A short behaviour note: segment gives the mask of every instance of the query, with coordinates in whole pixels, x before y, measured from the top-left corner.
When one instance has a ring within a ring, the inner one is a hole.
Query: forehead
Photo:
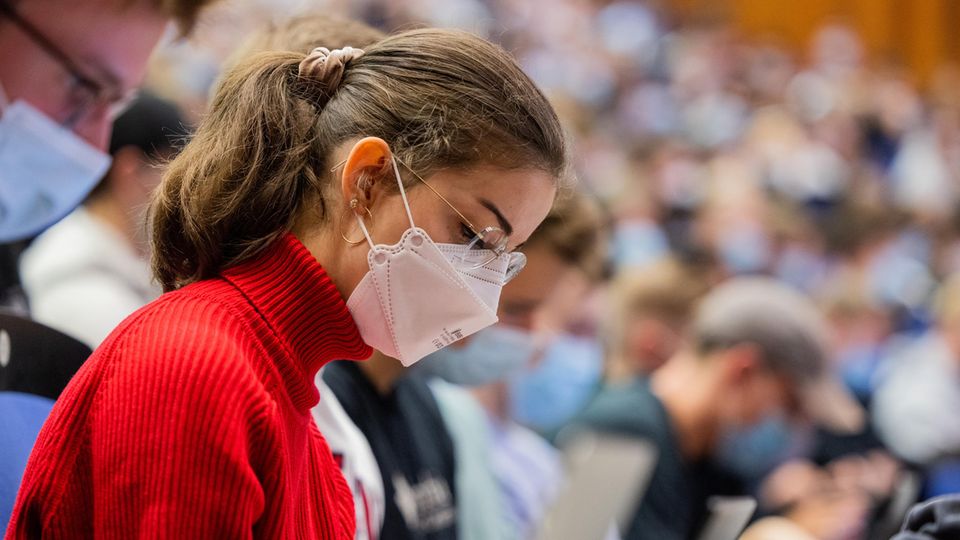
[[[16,5],[21,15],[39,29],[43,34],[68,55],[92,76],[100,78],[125,90],[137,86],[143,78],[148,58],[165,30],[168,19],[156,8],[154,3],[142,0],[123,1],[119,0],[25,0]]]

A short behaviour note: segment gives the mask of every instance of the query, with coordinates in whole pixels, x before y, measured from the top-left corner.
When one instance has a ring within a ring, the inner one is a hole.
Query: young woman
[[[355,520],[350,493],[309,413],[319,398],[313,376],[330,359],[366,359],[373,346],[407,363],[494,322],[500,287],[522,267],[522,256],[513,252],[545,217],[567,168],[563,137],[556,116],[543,96],[502,49],[471,35],[454,31],[420,30],[392,36],[366,49],[315,50],[310,54],[262,53],[240,63],[224,77],[206,121],[166,174],[152,207],[153,261],[156,278],[169,292],[128,319],[107,339],[68,386],[39,437],[23,481],[8,538],[128,538],[139,537],[352,539]]]

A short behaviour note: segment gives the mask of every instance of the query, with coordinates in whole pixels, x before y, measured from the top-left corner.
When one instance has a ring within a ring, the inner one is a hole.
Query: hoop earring
[[[365,241],[365,237],[362,237],[358,240],[354,241],[349,239],[343,231],[343,217],[349,212],[355,211],[359,203],[357,199],[353,198],[350,202],[349,208],[345,209],[343,213],[340,215],[339,222],[339,231],[344,241],[351,245],[357,245],[361,244]],[[364,208],[365,211],[370,220],[371,227],[373,223],[373,216],[369,208]]]

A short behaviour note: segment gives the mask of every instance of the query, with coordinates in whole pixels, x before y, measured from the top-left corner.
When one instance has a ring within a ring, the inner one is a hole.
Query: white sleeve
[[[76,338],[94,349],[105,339],[114,328],[128,316],[144,305],[144,299],[134,291],[124,286],[123,282],[114,276],[92,270],[87,270],[75,276],[47,287],[34,290],[29,298],[32,318],[37,321]]]
[[[313,417],[320,431],[339,465],[354,498],[356,514],[356,540],[378,540],[383,526],[385,510],[385,496],[384,487],[378,463],[368,442],[364,435],[347,414],[333,392],[322,379],[322,373],[318,373],[315,381],[320,395],[320,401],[312,410]]]

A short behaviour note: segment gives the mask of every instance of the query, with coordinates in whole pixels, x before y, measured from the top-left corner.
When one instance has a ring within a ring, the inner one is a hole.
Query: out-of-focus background
[[[707,287],[731,275],[769,274],[811,295],[831,325],[831,364],[870,415],[871,429],[857,440],[806,441],[802,460],[779,466],[746,463],[765,512],[785,514],[826,538],[865,538],[884,511],[862,501],[890,499],[895,469],[914,472],[916,499],[960,490],[960,282],[952,278],[960,268],[960,36],[953,30],[960,17],[960,3],[950,0],[807,0],[801,3],[754,0],[358,0],[352,1],[246,0],[224,2],[206,14],[190,41],[173,39],[156,54],[147,85],[154,93],[179,103],[192,122],[200,118],[222,63],[246,35],[267,22],[317,10],[351,16],[388,31],[427,25],[466,28],[496,41],[512,52],[554,103],[571,137],[580,191],[598,200],[607,218],[611,246],[608,273],[615,284],[625,275],[654,275],[666,260],[682,266]],[[557,427],[582,404],[582,389],[599,382],[604,351],[595,334],[612,300],[600,289],[586,313],[578,312],[562,331],[588,340],[566,350],[578,367],[569,391],[519,405],[518,418],[544,433]],[[827,498],[816,487],[828,481],[834,486]],[[856,498],[835,495],[853,484]]]

